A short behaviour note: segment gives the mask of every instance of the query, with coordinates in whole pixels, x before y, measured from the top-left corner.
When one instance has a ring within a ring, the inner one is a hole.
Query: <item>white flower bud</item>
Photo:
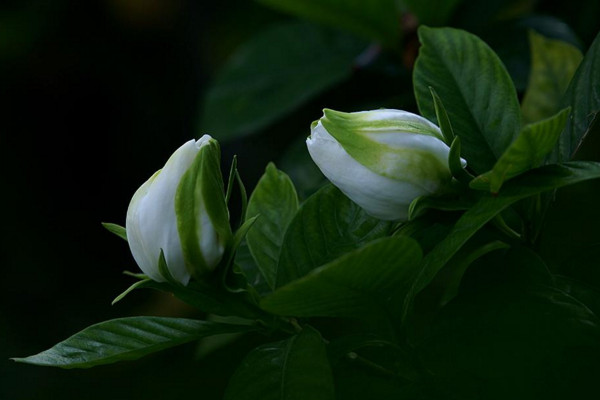
[[[213,270],[220,261],[231,234],[228,219],[228,213],[224,199],[222,179],[220,169],[220,152],[218,143],[207,134],[197,141],[191,139],[174,152],[162,169],[158,171],[136,191],[128,207],[126,222],[127,238],[134,258],[142,271],[152,279],[158,281],[166,280],[159,270],[159,258],[162,250],[170,276],[186,286],[191,276],[198,277]]]
[[[311,157],[326,177],[346,195],[365,210],[369,214],[379,219],[403,221],[407,219],[409,205],[416,197],[437,193],[452,179],[448,164],[449,147],[443,142],[442,133],[438,127],[424,118],[406,111],[387,109],[350,113],[344,113],[325,109],[323,117],[311,125],[311,134],[307,140],[307,146]]]

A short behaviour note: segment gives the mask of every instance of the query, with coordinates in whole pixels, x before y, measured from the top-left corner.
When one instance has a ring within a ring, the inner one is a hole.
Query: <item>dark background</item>
[[[200,362],[193,361],[197,346],[191,344],[141,360],[87,370],[66,371],[12,363],[8,358],[30,355],[45,349],[89,325],[107,319],[132,315],[194,316],[194,311],[159,293],[138,291],[113,307],[110,301],[133,282],[120,273],[124,270],[138,271],[125,243],[102,229],[101,222],[123,223],[131,195],[184,141],[201,136],[199,117],[202,98],[214,73],[235,47],[253,33],[275,21],[289,18],[249,1],[121,0],[89,1],[3,1],[0,7],[0,91],[2,98],[0,119],[1,207],[2,211],[0,333],[0,398],[13,399],[82,398],[220,398],[227,379],[239,360],[252,345],[252,338]],[[285,124],[305,126],[320,116],[320,108],[343,103],[349,89],[356,95],[397,90],[384,81],[360,72],[351,85],[326,94],[287,119],[253,137],[223,145],[223,162],[226,167],[233,154],[238,154],[241,174],[251,188],[270,159],[278,162],[281,151],[301,129],[288,136],[279,134]],[[586,49],[598,30],[598,16],[572,3],[551,2],[532,2],[539,12],[562,17],[574,30]],[[469,15],[457,16],[457,25],[469,25]],[[487,31],[490,44],[495,36]]]

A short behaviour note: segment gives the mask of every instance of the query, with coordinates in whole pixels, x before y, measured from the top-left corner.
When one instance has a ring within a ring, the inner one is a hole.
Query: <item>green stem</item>
[[[501,215],[498,214],[492,221],[493,225],[502,232],[511,238],[516,240],[521,241],[523,240],[522,235],[511,228],[504,220]]]

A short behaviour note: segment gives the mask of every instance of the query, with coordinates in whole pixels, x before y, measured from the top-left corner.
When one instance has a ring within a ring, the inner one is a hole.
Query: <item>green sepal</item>
[[[227,281],[227,277],[234,260],[235,253],[241,244],[246,235],[251,228],[259,217],[260,216],[255,216],[245,221],[236,232],[234,236],[232,241],[231,246],[228,250],[227,259],[225,266],[223,269],[222,281],[225,288],[227,290],[234,293],[246,291],[242,288],[232,288],[228,286]]]
[[[126,228],[114,223],[101,223],[103,227],[112,233],[126,241],[127,241],[127,239]]]
[[[181,283],[174,278],[171,273],[168,267],[164,253],[163,249],[160,250],[160,251],[158,263],[158,269],[159,273],[166,281],[167,282],[172,285],[181,286]]]
[[[211,139],[202,145],[191,166],[182,177],[175,196],[175,210],[177,218],[177,224],[186,267],[191,275],[198,279],[213,270],[207,266],[200,247],[202,233],[199,225],[202,213],[206,213],[217,234],[219,244],[228,249],[232,235],[229,223],[229,214],[225,200],[224,185],[220,168],[220,148],[217,140]]]
[[[455,136],[452,127],[446,110],[441,99],[433,87],[429,86],[430,91],[433,99],[436,117],[441,131],[444,138],[444,142],[450,146],[453,141]]]
[[[146,278],[136,282],[130,286],[124,291],[115,298],[111,303],[111,305],[114,305],[120,301],[130,293],[136,289],[141,287],[147,283],[152,280],[150,278]]]
[[[464,169],[462,163],[460,155],[461,151],[461,144],[460,137],[455,136],[451,143],[448,159],[449,168],[453,177],[457,179],[460,182],[468,185],[474,177]]]

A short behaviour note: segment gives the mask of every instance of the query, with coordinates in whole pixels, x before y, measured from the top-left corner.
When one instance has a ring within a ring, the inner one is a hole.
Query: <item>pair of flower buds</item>
[[[352,113],[344,113],[326,109],[322,118],[311,125],[311,133],[306,142],[311,157],[326,177],[346,195],[371,215],[379,219],[401,221],[406,220],[410,203],[417,197],[439,192],[452,178],[447,164],[449,150],[438,127],[422,117],[405,111],[385,109]],[[166,264],[169,274],[177,281],[186,285],[191,277],[200,278],[213,271],[220,263],[232,237],[220,168],[220,150],[217,141],[206,134],[197,141],[190,140],[173,153],[162,170],[158,171],[136,191],[127,210],[126,231],[131,251],[141,270],[153,280],[164,282],[167,278],[159,265]]]

